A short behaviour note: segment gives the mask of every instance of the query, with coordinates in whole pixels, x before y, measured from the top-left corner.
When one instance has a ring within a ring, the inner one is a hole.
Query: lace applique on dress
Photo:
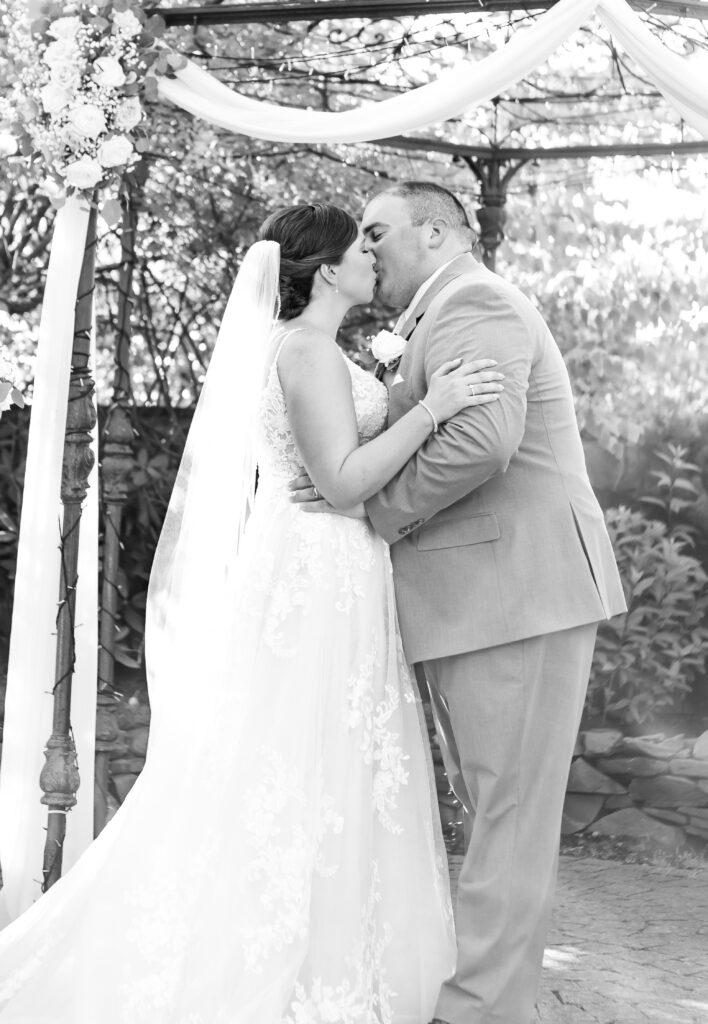
[[[387,981],[384,961],[386,952],[394,936],[391,924],[380,920],[380,907],[382,896],[379,864],[375,861],[372,865],[368,898],[362,910],[360,944],[347,959],[347,975],[338,985],[326,984],[321,977],[315,977],[308,986],[298,982],[288,1011],[280,1024],[392,1024],[394,1017],[393,1001],[396,995]]]
[[[400,687],[386,684],[381,694],[382,663],[374,634],[367,657],[348,678],[347,699],[347,721],[350,729],[359,729],[361,733],[360,747],[365,764],[373,766],[373,793],[374,809],[382,826],[394,835],[402,832],[402,826],[394,817],[400,788],[408,783],[408,773],[404,764],[408,759],[401,746],[399,734],[388,726],[401,704]]]
[[[262,626],[266,642],[278,658],[292,658],[298,641],[293,618],[306,613],[315,592],[332,583],[338,585],[333,607],[348,616],[358,603],[366,600],[367,587],[361,574],[372,571],[378,556],[372,545],[372,532],[368,522],[332,515],[318,522],[290,505],[293,514],[285,527],[289,557],[286,565],[281,563],[277,574],[272,571],[272,556],[267,552],[254,586],[269,593],[268,612]],[[277,359],[282,341],[269,370],[261,401],[258,434],[259,493],[256,500],[275,514],[289,511],[287,483],[305,470],[289,426],[285,400],[277,372]],[[386,386],[343,355],[350,373],[359,437],[362,443],[373,439],[385,428],[388,402]]]
[[[279,752],[269,747],[263,747],[258,754],[263,783],[247,792],[244,813],[244,824],[252,846],[253,857],[246,869],[246,880],[259,888],[263,918],[260,926],[246,930],[243,951],[247,971],[261,971],[267,964],[269,955],[306,935],[309,919],[310,892],[314,873],[327,878],[336,873],[336,866],[326,864],[322,849],[327,833],[340,834],[345,822],[336,811],[333,800],[325,792],[323,773],[319,771],[316,783],[318,818],[306,831],[300,822],[303,809],[309,805],[307,794],[295,782],[293,774]]]
[[[289,479],[303,472],[303,464],[289,426],[285,401],[277,371],[277,352],[269,371],[261,402],[258,441],[258,462],[261,475]],[[352,392],[360,442],[370,441],[385,429],[388,410],[388,395],[386,386],[341,353],[351,374]]]

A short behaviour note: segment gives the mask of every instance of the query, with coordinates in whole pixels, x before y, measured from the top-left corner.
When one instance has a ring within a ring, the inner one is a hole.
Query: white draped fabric
[[[333,113],[291,109],[244,97],[191,63],[173,79],[159,79],[160,94],[198,117],[232,131],[257,138],[285,142],[349,143],[369,141],[422,128],[453,117],[504,92],[546,60],[557,48],[596,12],[687,123],[708,138],[708,88],[703,74],[687,59],[672,53],[651,34],[637,14],[622,0],[561,0],[530,26],[517,31],[509,42],[482,60],[462,63],[430,83],[383,101],[365,103],[347,111]]]
[[[3,900],[6,916],[15,917],[39,892],[45,813],[39,802],[38,776],[43,762],[42,747],[49,734],[51,699],[47,694],[54,676],[54,618],[58,587],[58,520],[49,510],[57,508],[75,297],[88,214],[73,200],[58,215],[46,288],[39,344],[19,554],[8,682],[2,772],[0,776],[0,855],[5,881]],[[381,102],[368,102],[345,112],[331,113],[284,108],[238,94],[190,62],[174,79],[159,79],[160,95],[199,117],[231,131],[272,141],[322,143],[365,142],[422,128],[452,118],[506,90],[538,66],[595,13],[686,122],[708,139],[708,87],[696,64],[667,50],[623,0],[562,0],[492,54],[480,61],[463,63],[431,83]],[[95,504],[81,533],[81,586],[77,662],[72,710],[83,780],[78,805],[70,817],[66,864],[89,842],[92,795],[90,760],[95,685],[96,553]],[[96,488],[90,488],[90,503],[95,503]]]

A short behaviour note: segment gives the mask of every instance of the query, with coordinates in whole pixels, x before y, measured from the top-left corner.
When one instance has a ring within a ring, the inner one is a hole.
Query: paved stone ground
[[[565,856],[561,858],[552,929],[548,940],[535,1021],[539,1024],[708,1024],[708,866],[686,870]],[[453,888],[461,858],[451,858]]]

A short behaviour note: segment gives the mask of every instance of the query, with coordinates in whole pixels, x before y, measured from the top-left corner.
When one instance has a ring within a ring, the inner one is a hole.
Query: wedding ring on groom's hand
[[[313,496],[315,500],[319,500],[320,495],[316,487],[313,484]]]
[[[475,396],[475,385],[472,383],[470,383],[469,386],[470,391],[472,396]]]

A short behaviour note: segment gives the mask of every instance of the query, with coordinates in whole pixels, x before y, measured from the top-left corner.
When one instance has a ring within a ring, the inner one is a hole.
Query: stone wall
[[[110,756],[109,768],[113,791],[108,795],[109,811],[109,819],[129,793],[144,765],[149,736],[150,708],[135,697],[120,702],[115,712],[115,718],[120,733],[112,745]]]
[[[630,738],[613,729],[594,729],[580,733],[569,775],[562,830],[564,834],[582,833],[616,837],[649,838],[674,849],[685,844],[689,836],[708,842],[708,731],[696,739],[658,734]]]
[[[569,775],[562,827],[563,834],[583,833],[617,837],[648,838],[674,849],[685,845],[688,835],[708,843],[708,731],[696,739],[658,734],[630,738],[614,729],[591,729],[579,734]],[[133,698],[119,704],[115,717],[120,730],[111,755],[112,812],[122,803],[144,765],[148,741],[150,714],[148,706]],[[430,707],[425,706],[431,741],[441,815],[446,836],[462,845],[461,806],[450,793],[434,733]]]

